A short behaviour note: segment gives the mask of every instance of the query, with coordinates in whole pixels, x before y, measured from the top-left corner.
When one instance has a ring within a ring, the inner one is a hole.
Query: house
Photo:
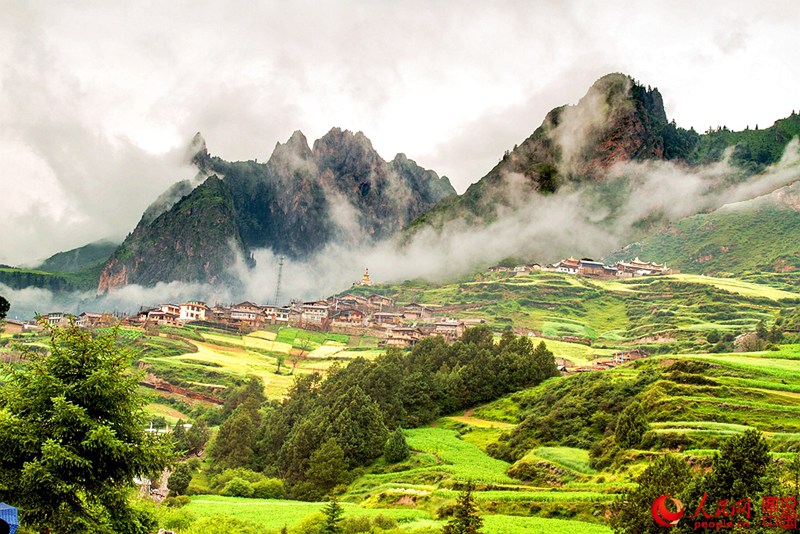
[[[404,315],[400,313],[378,312],[373,314],[372,318],[374,323],[381,326],[394,325],[401,325],[404,319]]]
[[[160,310],[171,314],[180,315],[180,313],[181,307],[177,305],[171,304],[163,304],[159,306]]]
[[[433,307],[415,303],[410,303],[410,304],[403,306],[403,314],[406,320],[410,321],[414,321],[430,319],[432,318],[435,311]]]
[[[82,312],[76,319],[76,325],[83,328],[92,328],[105,325],[113,325],[115,321],[114,315],[107,313],[100,314],[96,313]]]
[[[364,326],[366,317],[365,313],[355,309],[349,308],[344,308],[332,314],[331,317],[332,324],[346,326]]]
[[[236,325],[257,328],[262,324],[264,316],[262,311],[258,308],[254,310],[250,308],[242,308],[234,307],[230,312],[230,322]]]
[[[614,266],[622,273],[627,273],[635,275],[643,275],[668,274],[672,272],[670,269],[663,265],[652,262],[645,262],[636,257],[635,259],[628,262],[619,262]]]
[[[327,304],[321,305],[316,301],[314,302],[304,303],[301,307],[301,322],[305,324],[323,325],[327,321],[329,313],[329,308]]]
[[[394,299],[381,295],[373,294],[368,297],[368,302],[372,307],[381,309],[386,308],[390,308],[394,307],[395,303]]]
[[[261,307],[264,319],[268,324],[275,324],[277,318],[278,312],[280,308],[274,305],[266,305]]]
[[[632,361],[640,359],[650,354],[642,350],[638,349],[633,349],[628,351],[620,351],[612,354],[612,358],[614,362],[619,364],[625,362]]]
[[[139,313],[139,320],[145,325],[152,325],[169,326],[182,327],[183,323],[179,313],[175,313],[171,311],[165,311],[163,307],[147,310]]]
[[[504,266],[494,266],[489,268],[487,272],[492,273],[504,272],[508,272],[512,270],[508,267]]]
[[[179,317],[182,322],[200,321],[206,321],[206,314],[209,309],[207,305],[200,301],[190,301],[181,304],[180,306]]]
[[[441,335],[449,342],[454,342],[462,336],[465,330],[465,325],[463,321],[453,320],[446,320],[435,323],[433,331],[434,335]]]
[[[26,329],[26,323],[16,320],[9,319],[5,321],[5,325],[3,329],[3,333],[13,334],[23,333]]]
[[[60,312],[51,312],[46,315],[42,316],[42,319],[52,326],[66,326],[69,322],[69,318],[66,313]]]
[[[598,262],[590,260],[580,260],[578,270],[578,274],[590,277],[596,277],[604,275],[604,266],[602,262]]]
[[[276,309],[275,322],[277,324],[288,324],[290,320],[291,311],[291,307],[281,307]]]
[[[561,272],[569,274],[578,274],[580,266],[580,260],[571,257],[561,261],[553,265],[556,272]]]
[[[423,334],[419,328],[413,327],[395,327],[393,328],[387,329],[387,337],[385,343],[386,347],[397,347],[402,348],[414,346],[417,342],[423,338]]]
[[[513,272],[518,273],[525,274],[530,273],[531,269],[531,267],[527,265],[518,265],[513,268]]]

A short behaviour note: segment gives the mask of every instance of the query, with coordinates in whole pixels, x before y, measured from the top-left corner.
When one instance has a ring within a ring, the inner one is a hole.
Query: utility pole
[[[282,278],[282,273],[284,262],[284,256],[279,256],[279,266],[274,303],[275,307],[280,306],[279,300],[280,298],[280,294]]]

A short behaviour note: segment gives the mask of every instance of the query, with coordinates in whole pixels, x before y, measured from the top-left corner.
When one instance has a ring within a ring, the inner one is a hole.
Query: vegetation
[[[442,534],[479,534],[483,525],[483,521],[477,512],[477,506],[472,495],[474,487],[470,482],[459,496],[454,509],[453,517],[442,530]]]
[[[142,400],[136,393],[137,377],[129,373],[129,357],[116,346],[113,333],[95,338],[89,333],[71,325],[67,328],[48,328],[50,339],[47,354],[26,350],[27,366],[5,370],[5,385],[0,391],[0,449],[0,499],[20,508],[22,519],[30,527],[61,532],[148,532],[154,526],[152,517],[130,506],[128,497],[133,477],[161,472],[171,457],[168,443],[142,431],[146,419]]]

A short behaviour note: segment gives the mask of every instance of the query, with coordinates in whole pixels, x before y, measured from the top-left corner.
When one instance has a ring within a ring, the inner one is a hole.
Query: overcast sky
[[[120,239],[133,228],[145,207],[170,184],[194,173],[181,163],[184,147],[197,130],[205,135],[210,152],[230,160],[268,158],[275,144],[300,129],[313,141],[335,126],[366,133],[385,160],[400,152],[449,178],[459,192],[484,175],[507,149],[529,136],[552,107],[577,102],[594,80],[609,72],[620,71],[661,90],[669,116],[686,128],[766,126],[800,108],[800,69],[796,68],[800,41],[800,12],[795,1],[529,1],[525,2],[419,1],[266,2],[246,1],[76,1],[64,2],[0,0],[0,211],[0,263],[23,264],[102,238]]]

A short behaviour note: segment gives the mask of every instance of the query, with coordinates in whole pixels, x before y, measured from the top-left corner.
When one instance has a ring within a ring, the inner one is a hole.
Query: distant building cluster
[[[511,267],[503,266],[490,267],[487,272],[509,272],[526,274],[532,271],[551,271],[596,278],[610,279],[615,278],[630,278],[636,276],[642,276],[672,274],[678,272],[661,264],[641,261],[638,257],[630,261],[622,261],[612,265],[606,265],[601,262],[585,259],[578,259],[570,257],[553,264],[528,264]]]
[[[142,310],[130,321],[140,326],[161,325],[180,327],[187,323],[202,323],[231,330],[244,331],[256,330],[266,325],[283,325],[315,330],[349,333],[368,333],[382,338],[385,346],[405,347],[412,346],[425,337],[438,334],[451,342],[460,338],[466,327],[465,322],[453,319],[440,313],[437,307],[414,303],[399,306],[392,298],[377,294],[365,295],[349,293],[341,296],[332,296],[322,300],[302,302],[294,300],[289,306],[260,305],[247,301],[227,306],[221,305],[209,306],[202,302],[188,302],[180,304],[164,304],[156,308]]]

